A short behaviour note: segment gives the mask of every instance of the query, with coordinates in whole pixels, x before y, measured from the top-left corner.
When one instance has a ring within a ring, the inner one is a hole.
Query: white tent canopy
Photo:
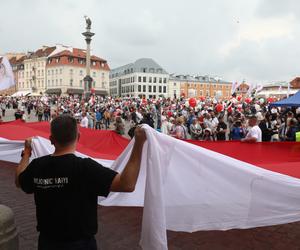
[[[10,96],[15,97],[26,96],[30,94],[32,92],[30,91],[19,91]]]
[[[256,96],[270,97],[271,96],[279,96],[286,95],[288,94],[288,90],[268,90],[270,91],[265,90],[263,91],[262,91],[256,94]],[[290,89],[289,94],[295,94],[298,90],[296,89]]]

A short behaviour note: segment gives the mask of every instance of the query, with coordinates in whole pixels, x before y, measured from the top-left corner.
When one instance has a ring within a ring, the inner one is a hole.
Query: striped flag
[[[7,58],[5,57],[0,57],[0,90],[4,90],[9,88],[15,85],[13,72],[12,69],[12,68]]]

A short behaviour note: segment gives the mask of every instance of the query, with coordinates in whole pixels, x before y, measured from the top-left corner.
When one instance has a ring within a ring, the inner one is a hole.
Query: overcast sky
[[[300,74],[300,1],[293,0],[149,0],[11,0],[0,2],[0,54],[7,52],[23,52],[35,50],[44,45],[54,45],[58,43],[75,47],[85,48],[85,42],[81,33],[85,28],[84,15],[88,15],[92,20],[92,31],[96,33],[92,42],[92,53],[107,60],[111,68],[117,67],[143,57],[151,57],[170,73],[185,74],[196,74],[218,76],[230,81],[240,81],[244,79],[250,82],[262,82],[280,80],[289,80]]]

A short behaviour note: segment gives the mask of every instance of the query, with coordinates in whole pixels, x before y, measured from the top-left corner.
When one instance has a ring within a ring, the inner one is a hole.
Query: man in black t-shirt
[[[99,164],[95,161],[89,158],[81,158],[74,155],[76,145],[79,135],[76,120],[72,117],[67,115],[62,115],[55,118],[51,123],[51,133],[50,138],[51,142],[55,147],[55,152],[51,155],[46,156],[35,159],[29,163],[29,159],[31,154],[31,138],[26,140],[24,149],[22,153],[22,158],[16,171],[16,185],[22,189],[25,193],[33,193],[36,205],[37,229],[40,233],[39,238],[39,250],[58,250],[62,249],[67,250],[93,250],[97,249],[96,242],[94,236],[97,231],[97,196],[108,196],[109,192],[130,192],[134,191],[139,172],[143,145],[146,139],[145,131],[138,127],[135,131],[135,142],[130,159],[121,174],[114,171]]]

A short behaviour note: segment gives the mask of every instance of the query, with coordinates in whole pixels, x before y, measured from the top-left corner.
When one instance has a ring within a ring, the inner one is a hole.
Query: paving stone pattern
[[[170,250],[190,250],[194,249],[205,250],[267,250],[271,249],[280,250],[300,250],[300,222],[276,226],[242,230],[216,231],[203,231],[194,233],[168,232],[168,242]],[[99,231],[96,236],[98,244],[103,250],[140,250],[139,241],[141,228],[142,208],[104,207],[98,207],[98,215]],[[37,239],[35,211],[33,196],[24,194],[22,191],[17,189],[14,184],[14,174],[15,164],[4,162],[0,162],[0,203],[8,206],[15,212],[15,218],[19,233],[20,250],[37,250]]]

